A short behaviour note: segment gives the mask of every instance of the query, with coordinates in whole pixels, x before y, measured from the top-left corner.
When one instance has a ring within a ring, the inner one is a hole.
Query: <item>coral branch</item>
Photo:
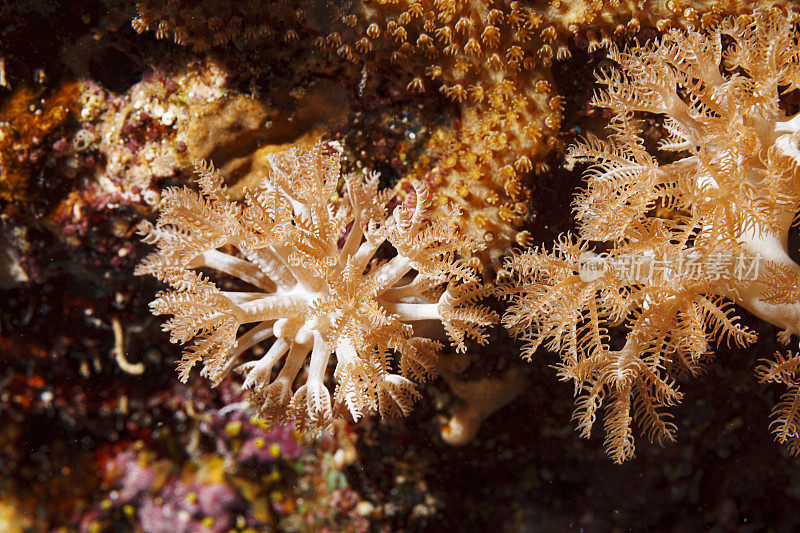
[[[586,188],[575,202],[580,234],[560,239],[553,252],[531,250],[507,260],[500,291],[512,303],[502,322],[529,343],[524,354],[529,357],[539,345],[561,352],[560,378],[573,381],[579,397],[575,414],[581,436],[589,435],[599,408],[605,404],[606,449],[617,463],[634,456],[631,423],[636,419],[652,442],[673,440],[675,428],[660,411],[682,399],[672,375],[697,374],[703,362],[710,358],[712,341],[746,345],[756,341],[756,334],[738,323],[731,301],[783,329],[780,341],[800,333],[799,266],[791,259],[787,245],[789,228],[800,208],[800,120],[786,115],[780,103],[781,89],[799,87],[800,35],[789,16],[777,10],[758,10],[754,15],[728,19],[711,33],[670,31],[657,43],[609,52],[616,66],[601,72],[597,80],[606,87],[595,95],[595,104],[614,113],[607,142],[590,137],[569,149],[572,158],[591,161]],[[773,428],[779,440],[797,451],[798,394],[792,377],[790,391],[776,410]],[[640,123],[649,114],[666,115],[667,140],[658,147],[676,162],[663,164],[646,150]],[[628,340],[621,350],[612,349],[609,328],[625,325]],[[784,381],[787,374],[761,368],[764,381]],[[602,241],[603,255],[591,252],[591,241]]]
[[[345,410],[356,420],[366,411],[378,411],[384,415],[407,414],[418,395],[414,383],[434,374],[437,344],[415,335],[414,324],[426,321],[442,322],[460,348],[466,336],[483,340],[483,329],[499,317],[475,304],[480,295],[472,289],[469,299],[461,295],[466,284],[475,282],[476,274],[453,255],[477,248],[475,241],[458,233],[454,217],[426,216],[427,194],[419,183],[417,204],[412,213],[400,206],[390,215],[386,212],[387,195],[378,195],[376,176],[346,176],[347,192],[341,200],[332,201],[340,177],[338,156],[319,143],[307,152],[295,149],[269,158],[271,171],[256,189],[247,190],[244,207],[228,199],[222,180],[209,165],[198,166],[201,193],[184,188],[169,190],[157,225],[142,225],[146,240],[159,248],[136,269],[138,274],[152,274],[172,286],[152,304],[153,313],[175,315],[164,325],[177,343],[195,339],[196,344],[187,349],[179,369],[184,381],[194,363],[203,362],[203,373],[216,384],[234,369],[245,375],[243,387],[264,418],[274,422],[295,418],[302,427],[323,427]],[[214,283],[192,269],[204,266],[232,276],[252,286],[249,291],[220,291]],[[251,347],[274,337],[273,344],[260,359],[243,362],[239,360]],[[382,264],[374,255],[385,240],[394,245],[397,255]],[[335,388],[332,398],[325,382],[329,359],[336,354]],[[295,382],[308,361],[308,371],[303,383],[294,391]],[[400,374],[393,374],[395,356],[399,358]],[[240,335],[239,330],[248,323],[257,324]]]

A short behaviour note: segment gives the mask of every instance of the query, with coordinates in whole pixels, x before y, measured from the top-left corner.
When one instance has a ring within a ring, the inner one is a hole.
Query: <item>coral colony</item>
[[[436,4],[443,12],[429,16],[422,4],[412,3],[381,28],[370,22],[364,39],[351,48],[337,32],[322,40],[349,58],[378,53],[376,38],[387,31],[402,45],[390,54],[394,60],[422,61],[426,75],[441,82],[440,90],[458,102],[468,102],[456,150],[442,164],[452,171],[446,185],[416,181],[404,202],[389,210],[390,193],[379,190],[376,174],[340,174],[338,155],[323,143],[270,156],[261,184],[244,190],[244,203],[230,200],[221,176],[209,166],[198,165],[200,194],[186,188],[165,190],[158,224],[142,223],[145,240],[159,249],[138,265],[136,274],[152,274],[172,287],[151,304],[153,313],[174,315],[164,326],[174,342],[190,342],[179,369],[184,382],[194,363],[203,362],[203,374],[217,384],[232,371],[242,373],[249,400],[268,421],[297,420],[302,427],[322,427],[346,412],[357,421],[367,410],[390,416],[408,413],[418,394],[415,384],[435,374],[441,345],[434,323],[460,352],[469,337],[483,344],[498,315],[480,300],[496,294],[510,303],[501,323],[525,342],[522,356],[529,360],[543,347],[561,354],[558,378],[573,382],[578,399],[574,416],[580,436],[588,436],[602,406],[608,454],[619,463],[634,456],[633,422],[654,442],[674,441],[676,427],[664,409],[682,400],[675,377],[698,374],[713,357],[712,343],[752,344],[757,335],[738,321],[733,303],[781,329],[781,343],[800,333],[800,267],[791,258],[787,236],[800,206],[800,115],[786,116],[779,95],[800,88],[800,42],[790,15],[777,9],[710,21],[708,31],[671,29],[654,41],[621,50],[609,43],[610,66],[599,70],[594,105],[611,111],[608,140],[588,136],[568,149],[572,161],[591,161],[584,190],[574,199],[577,233],[563,235],[554,245],[513,251],[502,266],[496,284],[480,278],[468,259],[488,246],[496,258],[510,242],[485,237],[466,197],[473,193],[500,210],[493,217],[519,229],[524,206],[508,219],[500,201],[524,201],[515,177],[534,168],[529,152],[546,144],[529,105],[537,98],[528,89],[548,84],[527,73],[552,62],[541,44],[537,60],[500,43],[554,42],[558,29],[531,38],[532,14],[513,2],[510,13],[495,9],[471,19],[468,4]],[[760,380],[784,383],[790,390],[774,411],[772,430],[796,454],[800,449],[800,356],[790,352],[765,361],[756,371]],[[650,116],[662,117],[667,132],[654,153],[643,138],[643,122]],[[241,291],[224,290],[198,269],[206,268],[240,279]],[[270,347],[259,359],[246,354],[263,341]],[[408,88],[421,91],[426,81],[412,78]],[[624,331],[626,341],[617,347],[610,337]],[[554,96],[549,105],[555,114],[561,108]],[[506,163],[509,149],[520,158]],[[544,118],[551,130],[559,118]],[[447,72],[435,62],[446,57]],[[370,21],[381,11],[366,10]]]
[[[243,388],[250,391],[250,398],[267,420],[297,420],[302,427],[327,425],[336,413],[348,412],[357,421],[365,411],[378,411],[385,416],[407,415],[418,395],[413,380],[424,380],[434,373],[439,342],[415,335],[414,325],[434,321],[440,323],[457,349],[465,351],[468,336],[485,345],[485,329],[500,318],[493,311],[473,303],[492,291],[460,257],[485,245],[460,235],[456,232],[457,207],[429,219],[430,194],[421,182],[415,182],[415,202],[395,207],[389,216],[385,207],[391,195],[377,192],[378,175],[344,175],[344,198],[333,201],[340,178],[339,156],[319,144],[307,151],[295,149],[269,158],[270,170],[258,187],[245,189],[245,206],[229,200],[222,177],[212,168],[198,165],[200,195],[186,188],[167,190],[157,225],[142,224],[145,240],[159,247],[137,267],[137,274],[152,274],[173,287],[150,304],[154,313],[175,315],[164,325],[174,342],[196,341],[185,353],[179,371],[184,382],[194,364],[203,361],[203,374],[218,384],[232,369],[245,375]],[[223,291],[195,268],[207,267],[240,279],[258,291]],[[239,357],[253,346],[274,337],[271,348],[259,359],[242,363]],[[333,400],[326,384],[328,362],[333,354],[336,361]],[[385,242],[395,250],[388,261],[375,256]],[[293,391],[293,385],[308,359],[306,382]],[[254,324],[252,328],[237,336],[240,325]]]
[[[742,471],[784,476],[766,491],[797,490],[800,438],[800,12],[788,0],[547,0],[154,0],[63,3],[0,1],[0,459],[0,531],[50,530],[68,523],[78,531],[314,531],[419,529],[456,515],[511,516],[504,530],[563,507],[559,489],[612,478],[623,495],[631,469],[613,466],[638,456],[645,484],[668,478],[666,493],[685,507],[671,473],[676,456],[694,469],[691,485],[750,482],[718,461],[741,451]],[[588,530],[630,529],[635,520],[601,523],[592,509],[636,509],[588,490],[564,512]],[[745,497],[716,495],[696,523],[727,530]],[[479,489],[458,480],[520,469],[520,484],[488,479]],[[572,438],[568,412],[580,437],[606,439],[603,447]],[[481,423],[524,393],[514,408],[494,417],[481,433]],[[704,430],[729,443],[735,444],[702,446]],[[789,529],[767,518],[763,529]],[[497,503],[514,500],[513,512]]]
[[[670,31],[659,42],[608,53],[616,65],[600,72],[594,104],[613,111],[608,141],[590,137],[570,148],[570,158],[592,160],[585,189],[574,201],[579,233],[562,237],[552,251],[542,248],[515,255],[507,261],[501,291],[512,303],[503,323],[527,342],[523,356],[530,358],[541,344],[560,353],[559,379],[573,381],[578,398],[575,416],[580,434],[588,437],[601,404],[605,403],[606,447],[618,463],[634,455],[631,423],[635,420],[652,441],[674,440],[675,426],[661,409],[682,399],[674,377],[684,374],[697,375],[712,356],[710,345],[715,340],[743,345],[755,342],[756,334],[738,323],[731,301],[782,329],[780,339],[784,344],[800,332],[799,267],[791,258],[787,246],[789,229],[800,206],[800,115],[787,116],[780,106],[779,92],[800,87],[800,47],[794,27],[783,15],[759,12],[756,16],[725,20],[713,33]],[[800,452],[800,396],[796,374],[800,357],[779,355],[756,370],[760,380],[785,382],[791,390],[774,412],[773,428],[779,441]],[[663,114],[668,134],[657,149],[675,155],[665,164],[647,150],[641,133],[643,117]],[[628,340],[618,350],[611,346],[609,328],[625,326]],[[602,242],[603,257],[591,253]]]

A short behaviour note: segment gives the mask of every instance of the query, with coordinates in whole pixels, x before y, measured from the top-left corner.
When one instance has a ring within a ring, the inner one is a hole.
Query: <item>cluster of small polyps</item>
[[[294,2],[266,2],[262,0],[212,0],[194,1],[172,0],[142,0],[136,4],[138,14],[132,21],[132,26],[137,33],[143,33],[153,26],[157,38],[162,39],[171,34],[177,44],[188,45],[199,51],[207,50],[213,45],[221,45],[238,38],[249,39],[260,37],[278,37],[285,42],[296,42],[299,38],[298,32],[305,17]]]
[[[800,207],[800,114],[788,117],[780,101],[780,92],[800,89],[800,35],[784,12],[762,10],[753,15],[726,20],[712,33],[670,31],[660,42],[609,53],[618,66],[601,72],[598,80],[606,88],[595,96],[594,103],[615,113],[609,141],[590,138],[571,149],[571,157],[592,160],[586,190],[575,200],[580,235],[562,238],[553,252],[534,250],[514,257],[506,264],[504,291],[513,303],[503,323],[529,341],[528,357],[542,344],[561,353],[560,378],[574,382],[578,400],[575,415],[581,435],[588,437],[601,404],[606,403],[605,425],[608,451],[617,462],[632,457],[634,448],[631,425],[635,418],[652,440],[673,440],[676,427],[660,409],[682,399],[673,375],[696,374],[712,354],[709,342],[726,338],[742,345],[756,341],[756,334],[737,323],[730,301],[735,302],[762,319],[782,328],[779,341],[800,333],[800,269],[787,250],[788,231]],[[800,452],[800,356],[782,356],[757,370],[761,380],[787,383],[792,390],[775,412],[774,429],[778,439]],[[672,154],[671,163],[662,163],[645,149],[640,117],[661,119],[668,134],[658,148]],[[594,241],[603,241],[607,267],[623,264],[645,267],[649,275],[614,275],[614,268],[597,267],[598,261],[588,250]],[[620,350],[612,347],[608,327],[627,326],[627,342]],[[581,272],[581,260],[596,267]],[[750,272],[754,262],[761,262],[760,272]],[[705,263],[707,272],[697,272],[694,266]],[[681,269],[689,263],[693,265],[691,273]]]
[[[268,421],[295,419],[303,427],[321,427],[346,410],[357,420],[367,409],[387,416],[405,415],[418,395],[414,383],[435,374],[436,355],[442,343],[417,335],[426,322],[440,323],[456,348],[464,351],[467,337],[485,343],[484,328],[497,321],[497,314],[475,302],[491,291],[459,257],[479,249],[480,243],[457,233],[455,208],[428,220],[429,192],[416,182],[414,200],[387,213],[388,194],[377,192],[378,176],[344,175],[344,197],[336,199],[340,175],[339,156],[319,143],[307,151],[295,149],[269,157],[270,171],[257,188],[246,189],[244,205],[230,200],[221,176],[208,166],[198,165],[200,193],[184,188],[167,189],[157,224],[142,223],[146,242],[156,244],[158,249],[139,264],[136,275],[151,274],[172,286],[151,303],[153,313],[175,315],[164,324],[173,342],[196,341],[185,352],[179,371],[184,382],[195,362],[204,362],[203,374],[216,384],[235,368],[245,376],[243,387]],[[232,276],[253,287],[241,292],[224,291],[197,269],[209,268]],[[249,349],[273,338],[264,356],[248,362],[240,359]],[[333,353],[336,359],[333,399],[326,386],[326,369]],[[300,376],[310,353],[306,378]]]

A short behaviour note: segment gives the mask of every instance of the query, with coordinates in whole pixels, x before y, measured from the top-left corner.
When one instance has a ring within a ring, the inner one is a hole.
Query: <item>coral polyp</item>
[[[390,217],[385,210],[390,196],[377,190],[377,176],[344,175],[345,197],[334,202],[340,177],[338,156],[319,143],[306,152],[296,149],[269,157],[270,170],[258,187],[245,189],[245,206],[230,201],[220,175],[210,167],[198,166],[200,194],[185,188],[167,190],[157,226],[142,224],[145,240],[159,247],[138,266],[136,274],[151,274],[170,284],[173,290],[160,294],[150,306],[155,314],[174,314],[164,327],[174,342],[196,341],[185,352],[179,370],[185,382],[194,363],[204,362],[203,374],[217,384],[234,369],[245,376],[243,387],[264,418],[273,421],[296,420],[304,427],[327,426],[335,416],[347,411],[356,420],[369,410],[388,416],[407,415],[418,394],[413,380],[422,381],[434,374],[440,342],[418,335],[420,325],[430,321],[440,324],[458,350],[465,350],[468,336],[482,343],[487,339],[483,329],[496,321],[498,315],[474,302],[491,291],[458,256],[478,250],[482,244],[458,233],[454,208],[429,219],[430,195],[422,183],[415,183],[415,202],[395,207]],[[196,268],[208,268],[234,276],[257,290],[223,291]],[[247,350],[269,339],[274,339],[266,354],[249,362],[241,359]],[[327,389],[327,367],[332,355],[336,358],[334,395]],[[307,375],[296,391],[293,387],[308,359]],[[385,243],[396,251],[387,258],[378,252]],[[240,326],[255,324],[241,333]]]

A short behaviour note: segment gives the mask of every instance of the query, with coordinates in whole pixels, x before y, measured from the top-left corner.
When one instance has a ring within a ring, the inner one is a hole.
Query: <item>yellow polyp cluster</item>
[[[492,245],[482,258],[485,266],[491,267],[510,243],[516,240],[515,236],[528,212],[529,189],[521,182],[524,175],[535,170],[542,171],[544,160],[540,151],[543,127],[535,122],[540,107],[535,105],[537,94],[522,96],[502,86],[492,90],[488,100],[465,109],[461,127],[453,141],[453,151],[438,163],[445,173],[439,180],[438,194],[451,200],[462,206],[461,230],[474,234]]]
[[[545,158],[549,149],[558,145],[556,136],[561,120],[562,101],[555,93],[548,73],[536,69],[553,54],[546,42],[555,38],[557,31],[535,12],[519,3],[443,1],[432,2],[380,0],[353,7],[359,21],[352,31],[333,32],[317,42],[323,50],[348,60],[380,63],[391,62],[408,75],[407,91],[414,93],[435,90],[461,106],[461,124],[449,140],[451,147],[438,163],[441,172],[431,179],[437,195],[453,201],[462,208],[461,229],[493,244],[481,258],[484,265],[494,268],[504,249],[511,245],[527,210],[528,192],[522,181],[526,174],[547,170]]]
[[[137,3],[138,16],[132,20],[132,26],[138,34],[150,29],[154,30],[156,37],[160,39],[171,37],[177,44],[190,46],[198,51],[207,50],[212,46],[223,45],[234,39],[252,39],[262,37],[272,38],[288,43],[299,41],[298,29],[305,25],[305,13],[291,2],[276,2],[245,0],[210,1],[168,0],[144,0]]]

